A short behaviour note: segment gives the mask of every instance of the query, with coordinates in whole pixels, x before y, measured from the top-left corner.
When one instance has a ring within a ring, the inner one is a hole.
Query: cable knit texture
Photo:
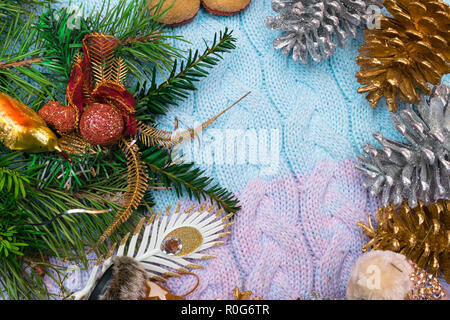
[[[368,214],[374,216],[379,200],[370,198],[362,186],[362,177],[354,168],[356,157],[365,143],[377,144],[371,135],[378,130],[388,138],[402,139],[390,123],[388,108],[380,107],[373,110],[363,96],[357,93],[358,84],[355,78],[357,49],[363,42],[362,31],[342,49],[338,47],[332,57],[320,63],[300,64],[274,50],[271,42],[279,33],[265,28],[264,18],[273,14],[270,0],[255,0],[246,11],[231,17],[214,16],[202,8],[195,20],[186,25],[172,29],[176,35],[182,35],[192,43],[175,42],[181,49],[204,48],[203,39],[212,40],[214,33],[228,27],[234,30],[234,36],[238,39],[237,48],[212,70],[211,75],[198,84],[198,90],[180,106],[172,109],[168,115],[158,120],[163,129],[172,129],[175,116],[183,127],[188,127],[212,117],[248,91],[252,91],[250,96],[223,116],[202,135],[200,149],[198,145],[192,159],[221,185],[236,193],[241,201],[242,209],[236,217],[233,233],[226,241],[225,245],[208,250],[210,254],[218,255],[216,259],[203,261],[204,269],[194,271],[200,276],[200,286],[188,299],[232,299],[232,289],[237,286],[265,299],[286,299],[307,298],[312,291],[328,297],[343,298],[351,267],[361,252],[361,246],[367,240],[356,225],[359,220],[366,221]],[[227,130],[241,130],[249,138],[243,142],[247,154],[242,162],[231,164],[221,159],[235,150],[235,145],[219,142]],[[189,291],[195,283],[193,277],[184,276],[169,280],[169,288],[180,295]],[[156,191],[158,210],[177,201],[175,194],[169,191]],[[270,153],[265,154],[250,141],[253,134],[258,141],[270,141],[275,146]],[[80,277],[71,277],[65,284],[72,290],[79,289],[86,281],[86,274],[82,273]],[[83,0],[88,12],[101,5],[102,0]],[[450,77],[446,76],[443,83],[449,84]],[[74,0],[74,4],[79,5],[82,1]],[[214,145],[222,146],[211,151]]]

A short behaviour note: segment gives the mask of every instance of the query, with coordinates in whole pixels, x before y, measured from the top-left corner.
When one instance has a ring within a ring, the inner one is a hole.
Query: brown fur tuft
[[[113,269],[113,276],[104,295],[99,299],[104,300],[141,300],[145,298],[147,289],[146,282],[148,278],[146,272],[142,267],[139,262],[129,257],[124,256],[120,257],[112,257]]]

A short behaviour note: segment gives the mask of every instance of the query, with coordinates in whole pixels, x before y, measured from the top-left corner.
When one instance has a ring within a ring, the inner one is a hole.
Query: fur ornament
[[[113,275],[107,286],[105,294],[100,296],[100,300],[143,300],[146,296],[146,285],[148,278],[146,272],[142,267],[138,261],[128,257],[112,257],[112,263]]]
[[[412,263],[403,255],[390,251],[374,250],[360,256],[352,269],[347,288],[347,299],[352,300],[445,300],[447,297],[447,293],[440,285],[437,279]]]

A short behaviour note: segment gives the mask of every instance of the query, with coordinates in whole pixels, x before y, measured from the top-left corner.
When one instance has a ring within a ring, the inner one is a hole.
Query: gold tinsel
[[[450,7],[444,2],[440,0],[385,0],[384,5],[393,17],[380,16],[380,28],[364,30],[366,44],[362,45],[359,49],[361,56],[357,57],[356,61],[362,69],[355,74],[358,82],[364,86],[358,89],[359,93],[369,93],[366,98],[371,102],[373,109],[383,95],[391,112],[396,112],[398,107],[397,102],[398,97],[407,103],[418,103],[420,99],[419,92],[431,94],[431,89],[428,83],[439,85],[443,75],[450,72]]]
[[[238,287],[235,287],[234,291],[233,289],[233,293],[235,300],[264,300],[260,297],[252,298],[253,293],[250,291],[243,291],[241,292]]]
[[[376,216],[377,229],[372,226],[371,220],[369,216],[368,226],[359,221],[358,226],[362,227],[364,233],[372,239],[362,247],[363,253],[371,248],[377,250],[389,250],[403,254],[417,264],[420,268],[427,269],[430,274],[437,276],[441,269],[447,282],[450,282],[450,263],[449,259],[450,239],[450,200],[440,200],[430,205],[426,206],[420,200],[418,205],[415,209],[411,209],[408,205],[407,200],[404,200],[401,206],[397,209],[392,205],[378,209]]]
[[[259,297],[254,297],[256,298],[250,297],[253,295],[252,291],[242,291],[242,293],[238,287],[233,288],[233,292],[234,300],[263,300],[263,298]],[[217,300],[221,300],[223,299],[217,298],[215,299]]]
[[[101,243],[117,229],[122,224],[127,221],[141,203],[148,188],[149,177],[147,171],[148,169],[146,165],[141,159],[141,154],[135,142],[128,139],[123,138],[119,144],[127,159],[128,177],[128,188],[124,196],[125,203],[122,207],[116,214],[116,216],[113,222],[107,229],[100,238],[97,243],[97,245]],[[89,252],[95,248],[95,246],[88,251]]]
[[[63,150],[67,154],[71,155],[72,154],[96,154],[99,147],[95,147],[90,144],[80,135],[76,133],[72,133],[68,134],[62,134],[59,140],[59,144]],[[101,148],[102,152],[106,152],[106,148]]]

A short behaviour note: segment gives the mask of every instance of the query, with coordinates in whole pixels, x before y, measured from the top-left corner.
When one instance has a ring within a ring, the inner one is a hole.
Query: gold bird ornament
[[[19,101],[1,92],[0,93],[0,141],[9,149],[32,153],[49,152],[57,151],[61,153],[67,158],[58,144],[58,138],[53,131],[48,128],[45,121],[33,110]]]

